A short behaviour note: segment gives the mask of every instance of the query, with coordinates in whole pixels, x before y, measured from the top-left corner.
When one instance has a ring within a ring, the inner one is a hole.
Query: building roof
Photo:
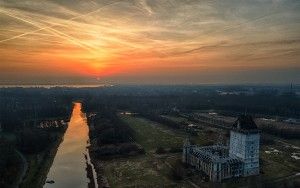
[[[239,163],[242,161],[236,157],[233,157],[229,156],[229,151],[228,147],[224,146],[217,145],[213,145],[211,146],[205,146],[201,147],[197,146],[192,146],[190,151],[192,152],[190,154],[202,160],[203,161],[217,163],[227,163],[225,162],[234,163]]]
[[[233,129],[240,130],[245,130],[243,131],[252,130],[257,130],[258,128],[252,117],[253,116],[247,115],[242,115],[240,116],[239,116],[237,120],[234,123],[232,127]]]

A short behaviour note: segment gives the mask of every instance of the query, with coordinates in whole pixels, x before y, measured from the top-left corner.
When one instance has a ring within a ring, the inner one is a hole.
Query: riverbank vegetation
[[[16,184],[16,180],[15,177],[20,175],[22,166],[22,162],[11,143],[4,141],[6,140],[1,139],[0,142],[0,187],[11,187],[11,186]]]
[[[42,187],[56,152],[56,149],[61,141],[66,128],[69,116],[72,106],[72,101],[62,93],[57,93],[53,90],[47,90],[38,88],[34,89],[9,88],[7,89],[0,89],[0,102],[1,106],[0,111],[0,145],[10,146],[10,150],[1,151],[0,166],[0,177],[7,177],[0,179],[2,187],[16,187],[16,186],[33,188],[38,187]]]
[[[64,134],[67,127],[65,124],[64,127],[60,127],[57,131],[48,132],[46,138],[50,138],[48,143],[43,145],[40,150],[25,150],[25,152],[24,153],[27,159],[28,165],[28,169],[26,174],[20,187],[22,188],[41,187],[44,185],[48,173],[55,157],[57,150],[58,146],[59,146],[63,139]],[[35,144],[34,148],[39,148],[39,144]],[[32,143],[30,139],[29,144]],[[34,141],[37,138],[33,138]],[[30,149],[30,144],[29,147]]]
[[[144,152],[143,148],[139,145],[135,143],[135,130],[130,127],[126,122],[122,121],[116,114],[116,112],[109,110],[102,113],[98,113],[90,117],[88,123],[93,127],[90,131],[90,138],[94,144],[92,146],[93,155],[94,155],[98,158],[112,157],[113,156],[132,155],[143,154]]]

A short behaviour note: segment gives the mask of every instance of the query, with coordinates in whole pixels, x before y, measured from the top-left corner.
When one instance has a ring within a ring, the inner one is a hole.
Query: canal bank
[[[67,187],[78,188],[85,188],[89,186],[90,178],[89,180],[88,174],[95,174],[86,172],[90,169],[93,173],[93,166],[90,165],[89,158],[89,153],[87,149],[89,143],[88,141],[89,139],[88,134],[89,132],[86,119],[86,115],[81,111],[82,107],[81,103],[74,103],[74,107],[73,110],[68,127],[65,133],[63,141],[58,148],[58,150],[53,162],[53,163],[47,176],[47,179],[44,188],[63,188]],[[93,182],[95,182],[95,179],[91,178]]]

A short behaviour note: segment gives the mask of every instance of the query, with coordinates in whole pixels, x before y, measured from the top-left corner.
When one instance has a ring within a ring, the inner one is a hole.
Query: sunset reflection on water
[[[53,180],[56,182],[53,184],[45,184],[44,187],[46,188],[50,187],[61,188],[69,187],[76,188],[86,188],[89,180],[86,176],[86,165],[85,160],[84,153],[86,153],[86,149],[88,138],[88,128],[86,119],[86,115],[81,111],[82,106],[81,103],[74,103],[74,106],[71,118],[63,140],[59,147],[52,166],[47,176],[47,180]]]

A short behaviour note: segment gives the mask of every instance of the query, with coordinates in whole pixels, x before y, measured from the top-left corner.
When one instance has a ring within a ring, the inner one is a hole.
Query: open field
[[[136,134],[136,141],[143,146],[147,153],[148,152],[152,152],[159,147],[162,147],[167,149],[169,148],[182,146],[184,140],[186,136],[183,133],[179,134],[158,123],[154,122],[151,121],[143,118],[126,115],[121,115],[121,119],[126,122],[135,130]]]
[[[189,184],[183,181],[180,182],[174,181],[171,175],[171,163],[175,162],[181,156],[172,154],[174,155],[165,155],[161,157],[156,156],[152,155],[148,155],[123,159],[116,159],[109,161],[105,162],[105,174],[107,177],[111,187],[190,187]]]
[[[284,177],[295,175],[295,174],[300,172],[300,161],[295,159],[291,157],[291,153],[296,152],[300,152],[300,150],[298,149],[288,147],[281,145],[272,145],[268,146],[262,146],[261,149],[260,156],[262,160],[262,170],[263,174],[262,176],[267,180],[273,180]]]
[[[207,124],[201,123],[198,122],[198,123],[193,122],[183,117],[166,115],[162,117],[164,117],[172,120],[176,122],[176,123],[180,123],[185,122],[185,123],[197,125],[197,135],[191,135],[191,139],[198,145],[210,145],[217,142],[219,136],[223,136],[226,132],[227,131],[217,128],[215,128],[211,126],[207,126]],[[181,130],[173,130],[177,132],[175,133],[181,133],[185,131]]]
[[[281,181],[287,179],[287,180],[291,177],[296,179],[295,174],[300,173],[300,160],[291,157],[293,153],[300,153],[300,149],[299,140],[293,139],[286,139],[280,138],[275,136],[262,133],[260,138],[267,138],[271,139],[274,143],[270,144],[264,144],[266,145],[261,144],[260,152],[261,166],[261,175],[258,181],[270,182],[279,180]],[[200,126],[204,128],[198,132],[199,139],[205,140],[209,138],[208,132],[205,130],[209,129],[215,132],[215,131],[219,132],[224,130],[218,129],[213,129],[204,126],[200,123],[195,123]],[[180,120],[172,116],[167,118],[172,118],[173,120],[178,122],[183,121],[188,121],[179,116]],[[241,179],[239,184],[241,185],[249,180]],[[230,180],[226,184],[231,185]],[[271,152],[274,150],[279,152]],[[261,122],[257,121],[258,125]],[[298,180],[300,177],[298,174]],[[237,184],[237,182],[234,183]]]
[[[177,116],[165,115],[160,115],[163,117],[174,121],[179,123],[184,122],[190,122],[185,118]]]
[[[146,154],[141,156],[104,161],[105,170],[105,174],[109,182],[112,187],[163,187],[192,187],[192,184],[200,185],[204,187],[209,187],[213,185],[208,182],[199,181],[202,176],[196,172],[194,176],[189,176],[180,181],[176,181],[172,176],[172,164],[181,159],[181,152],[177,153],[169,153],[158,155],[155,152],[158,147],[162,147],[166,149],[182,147],[183,142],[186,137],[186,133],[182,130],[175,130],[169,127],[140,117],[122,114],[118,116],[136,131],[136,142],[145,148]],[[281,185],[293,185],[294,175],[299,172],[300,167],[299,160],[291,158],[290,153],[299,150],[295,148],[276,143],[273,145],[261,145],[261,167],[262,172],[260,176],[256,177],[243,178],[232,180],[223,181],[222,186],[227,187],[241,187],[249,185],[258,185],[262,183],[270,183],[276,181]],[[202,129],[198,130],[198,135],[192,137],[200,146],[209,142],[215,142],[220,132],[224,134],[224,130],[211,128],[200,125]],[[279,154],[264,152],[276,147],[280,151]],[[176,121],[184,121],[184,119],[180,118]]]
[[[146,154],[141,156],[109,160],[104,162],[105,170],[105,174],[109,182],[111,187],[190,187],[190,184],[184,181],[175,181],[172,176],[171,170],[171,166],[176,160],[181,159],[181,153],[168,153],[160,155],[155,154],[155,150],[159,147],[162,147],[166,149],[174,147],[181,147],[185,136],[184,134],[177,134],[158,124],[145,119],[126,115],[120,115],[121,119],[129,124],[136,132],[136,141],[145,148]]]

